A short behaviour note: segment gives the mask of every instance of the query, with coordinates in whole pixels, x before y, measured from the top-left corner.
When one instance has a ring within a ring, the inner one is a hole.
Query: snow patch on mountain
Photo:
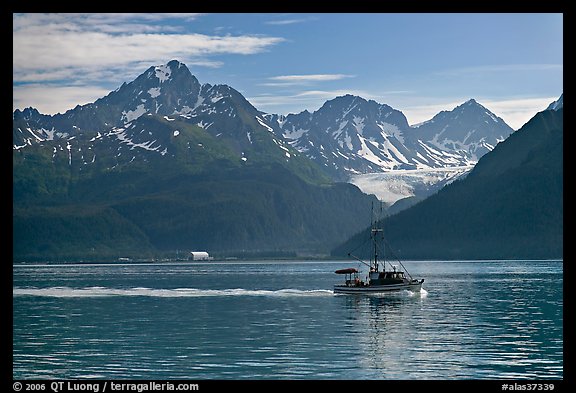
[[[94,137],[90,139],[90,142],[93,142],[97,140],[98,139],[102,138],[102,134],[99,132],[96,133],[98,134]]]
[[[373,163],[381,167],[383,167],[387,164],[375,154],[370,148],[366,142],[367,142],[366,138],[360,136],[359,141],[360,139],[361,148],[355,153],[364,159]]]
[[[44,128],[34,129],[27,127],[25,129],[28,136],[23,136],[23,144],[19,145],[17,144],[13,144],[13,150],[18,150],[31,145],[42,142],[47,141],[51,141],[57,138],[64,138],[69,136],[68,133],[56,131],[57,130],[53,127],[49,130]],[[24,131],[20,128],[17,128],[18,132],[23,135],[24,135]]]
[[[68,150],[68,162],[70,166],[72,163],[72,147],[68,140],[65,148]]]
[[[384,142],[384,150],[387,152],[391,153],[394,157],[395,165],[399,162],[405,164],[409,164],[410,161],[399,151],[395,145],[391,143],[387,138]],[[394,169],[392,168],[386,168],[389,169]]]
[[[284,130],[283,134],[284,138],[289,139],[287,140],[292,140],[301,138],[305,133],[309,132],[309,130],[307,129],[298,128],[297,130],[295,126],[293,126],[292,129],[288,130]]]
[[[170,79],[170,76],[172,71],[170,67],[166,64],[166,65],[155,66],[155,77],[159,79],[159,83],[163,83]]]
[[[354,97],[353,105],[352,104],[343,112],[341,117],[340,118],[340,119],[344,119],[351,111],[355,109],[358,105],[357,103],[354,103],[356,101],[356,97]]]
[[[219,94],[215,94],[217,95],[210,97],[210,101],[213,103],[217,103],[219,101],[224,98],[224,96]]]
[[[121,127],[119,128],[115,128],[107,135],[114,136],[122,143],[130,147],[130,149],[138,148],[150,151],[157,151],[162,146],[158,145],[152,147],[157,143],[156,139],[143,142],[134,142],[130,137],[126,131],[126,128]]]
[[[403,134],[401,130],[396,125],[388,123],[383,123],[377,122],[376,125],[381,129],[383,133],[383,137],[389,137],[387,136],[395,137],[400,143],[404,144],[405,142]]]
[[[255,117],[259,124],[265,128],[270,132],[272,133],[274,132],[273,128],[272,128],[264,122],[265,121],[258,116]]]
[[[124,111],[122,113],[122,118],[125,123],[128,123],[138,118],[148,112],[145,108],[144,104],[141,104],[137,106],[135,110],[127,111],[128,112]]]
[[[363,130],[365,126],[364,121],[365,123],[365,119],[358,116],[354,116],[353,119],[353,125],[356,131],[359,135],[363,135]]]
[[[158,87],[154,88],[150,88],[148,91],[148,94],[153,98],[160,96],[160,88]]]
[[[200,121],[200,122],[196,124],[199,127],[205,129],[209,128],[213,123],[214,122],[206,122],[203,120]]]
[[[350,135],[346,132],[346,133],[343,139],[342,138],[338,140],[338,143],[341,148],[344,148],[344,144],[349,151],[350,151],[354,150],[353,149],[352,139]],[[342,156],[346,156],[345,155],[341,153]]]

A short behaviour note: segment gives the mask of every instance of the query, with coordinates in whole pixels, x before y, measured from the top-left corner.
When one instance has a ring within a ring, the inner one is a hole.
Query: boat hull
[[[392,291],[408,290],[414,292],[418,292],[421,290],[422,284],[424,280],[414,280],[414,281],[405,283],[393,284],[379,285],[357,286],[350,286],[342,284],[338,284],[334,286],[334,293],[354,294],[377,293],[394,292]]]

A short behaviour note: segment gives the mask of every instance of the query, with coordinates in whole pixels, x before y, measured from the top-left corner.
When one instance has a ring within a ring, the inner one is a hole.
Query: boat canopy
[[[347,274],[358,273],[358,270],[355,268],[345,268],[347,269],[343,269],[337,270],[334,272],[337,274]]]

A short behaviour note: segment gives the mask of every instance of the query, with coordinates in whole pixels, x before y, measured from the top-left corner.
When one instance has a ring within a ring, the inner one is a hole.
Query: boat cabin
[[[337,274],[344,274],[345,276],[345,285],[349,287],[352,286],[363,286],[366,284],[358,278],[358,270],[354,268],[345,268],[347,269],[343,269],[337,270],[334,272]]]
[[[372,271],[369,273],[370,283],[372,285],[381,285],[401,283],[405,280],[404,271],[397,271],[395,265],[393,271],[385,271],[381,272],[377,271]]]

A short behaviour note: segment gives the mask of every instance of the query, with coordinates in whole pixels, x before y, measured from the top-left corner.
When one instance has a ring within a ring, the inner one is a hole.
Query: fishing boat
[[[350,253],[347,254],[369,268],[368,274],[364,280],[360,279],[358,268],[348,268],[336,270],[336,274],[344,275],[345,279],[344,283],[334,285],[334,293],[354,294],[371,293],[380,293],[393,291],[406,290],[417,292],[421,290],[424,279],[416,279],[411,276],[398,258],[396,258],[398,264],[393,264],[385,259],[386,244],[383,229],[379,227],[380,220],[374,218],[374,208],[372,205],[372,220],[370,232],[370,239],[358,247],[357,249],[370,242],[370,260],[366,261]],[[390,247],[388,247],[390,253],[392,253]],[[380,206],[380,216],[382,209]],[[378,258],[382,255],[382,259]]]

